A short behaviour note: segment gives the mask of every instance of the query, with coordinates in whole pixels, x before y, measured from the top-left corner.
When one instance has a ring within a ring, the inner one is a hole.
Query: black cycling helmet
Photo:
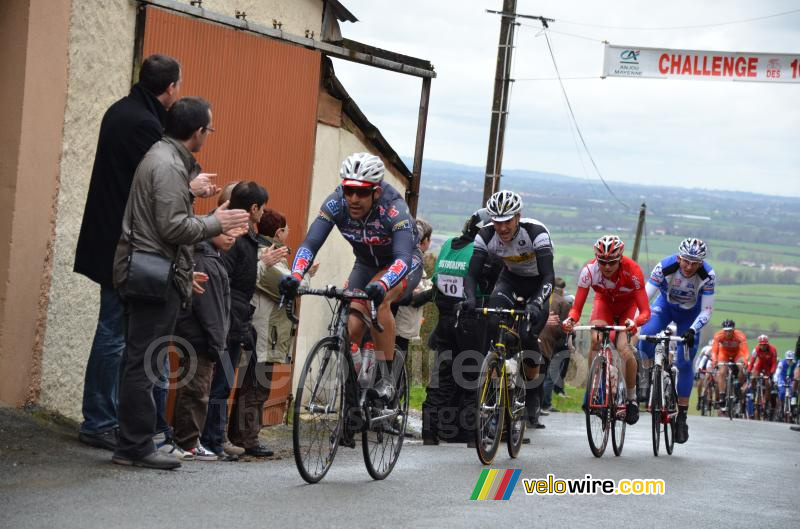
[[[731,330],[735,329],[735,323],[732,319],[727,319],[722,322],[722,326],[723,330]]]

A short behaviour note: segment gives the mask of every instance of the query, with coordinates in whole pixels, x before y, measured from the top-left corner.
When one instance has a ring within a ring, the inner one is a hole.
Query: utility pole
[[[511,79],[510,78],[511,62],[514,40],[514,31],[516,24],[516,0],[503,0],[503,10],[501,14],[501,21],[492,110],[488,149],[483,198],[484,204],[492,194],[498,190],[501,176],[504,139]]]
[[[631,257],[633,260],[638,262],[638,258],[641,240],[642,235],[645,221],[646,211],[646,203],[643,202],[640,207],[639,215],[637,224],[636,235],[632,255]]]

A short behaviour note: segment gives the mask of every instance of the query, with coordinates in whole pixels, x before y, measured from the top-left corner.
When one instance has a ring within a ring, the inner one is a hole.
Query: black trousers
[[[120,369],[118,417],[119,423],[119,439],[116,451],[118,455],[132,459],[140,459],[152,453],[155,449],[152,439],[156,429],[156,406],[153,396],[153,386],[161,378],[164,367],[164,355],[168,355],[168,350],[182,303],[181,295],[174,286],[168,290],[166,302],[158,304],[131,300],[126,302],[127,327],[126,332],[126,347],[122,357]]]
[[[466,441],[475,429],[476,421],[475,409],[477,405],[475,384],[485,351],[482,338],[483,322],[472,318],[463,318],[456,328],[453,313],[440,312],[439,320],[434,335],[434,346],[436,357],[423,408],[423,437],[454,441]]]

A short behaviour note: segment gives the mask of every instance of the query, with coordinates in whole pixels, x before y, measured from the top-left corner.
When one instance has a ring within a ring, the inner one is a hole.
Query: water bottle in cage
[[[350,353],[353,361],[354,369],[356,374],[359,374],[362,366],[362,355],[360,349],[356,343],[351,343]]]
[[[612,397],[615,393],[618,386],[618,382],[619,374],[618,368],[612,364],[609,369],[610,377],[610,385],[612,393],[611,392]]]
[[[371,342],[365,342],[362,352],[362,363],[358,378],[359,384],[363,387],[372,387],[375,376],[375,357],[374,344]]]

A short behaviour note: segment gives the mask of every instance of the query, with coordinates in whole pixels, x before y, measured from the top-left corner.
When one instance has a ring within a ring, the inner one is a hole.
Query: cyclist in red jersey
[[[763,374],[768,376],[764,382],[766,394],[771,396],[771,379],[777,368],[777,355],[776,348],[769,343],[769,337],[763,334],[758,337],[758,344],[754,350],[748,364],[748,370],[751,377]],[[752,378],[750,384],[753,384]]]
[[[573,306],[568,317],[562,324],[564,331],[569,333],[580,318],[590,287],[595,291],[593,306],[589,322],[593,325],[625,325],[628,329],[628,333],[617,335],[612,334],[612,339],[624,362],[627,391],[627,422],[634,425],[638,418],[638,406],[636,402],[637,346],[637,328],[647,322],[650,317],[650,310],[642,271],[638,264],[630,258],[623,256],[624,242],[616,235],[605,235],[597,240],[594,246],[595,258],[585,265],[580,272]],[[593,332],[589,359],[589,367],[599,347],[599,339],[597,333]]]

